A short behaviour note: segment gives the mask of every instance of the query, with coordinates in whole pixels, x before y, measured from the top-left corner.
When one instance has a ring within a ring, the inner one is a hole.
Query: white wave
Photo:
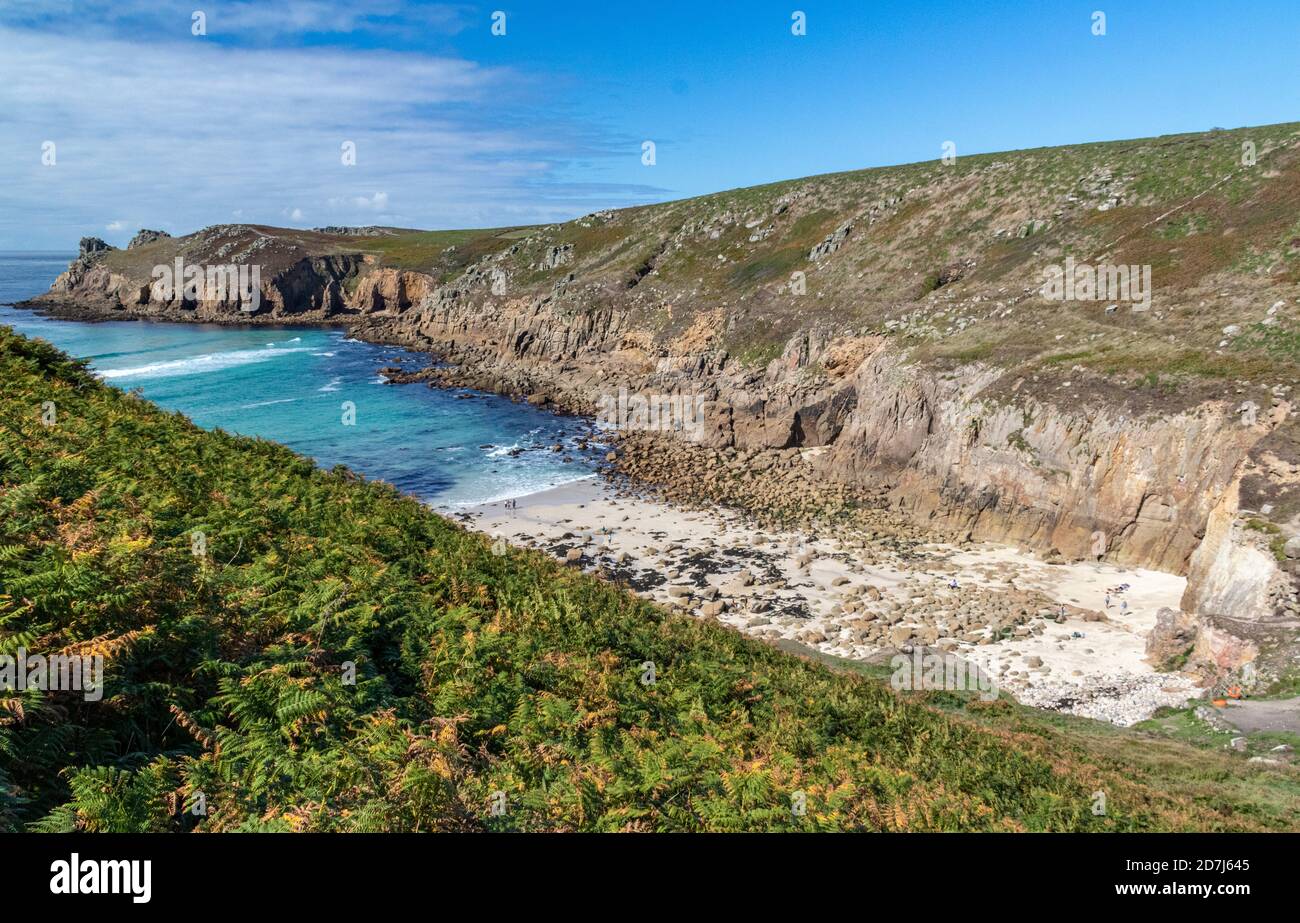
[[[328,384],[318,389],[318,392],[330,393],[338,391],[342,380],[341,378],[335,377]]]
[[[491,458],[495,458],[508,456],[513,451],[520,449],[518,442],[509,446],[499,446],[487,452],[486,457]]]
[[[184,376],[218,371],[244,365],[269,361],[288,354],[308,351],[308,348],[266,348],[258,350],[238,350],[154,363],[136,367],[98,370],[97,374],[104,380],[115,380],[129,378],[158,378]]]
[[[595,478],[595,474],[586,474],[569,478],[558,476],[529,484],[525,483],[505,492],[492,494],[480,499],[445,500],[444,505],[449,508],[460,509],[501,502],[510,499],[519,499]]]
[[[252,409],[260,407],[293,402],[297,401],[297,398],[288,398],[251,403],[245,405],[241,405],[239,409]]]

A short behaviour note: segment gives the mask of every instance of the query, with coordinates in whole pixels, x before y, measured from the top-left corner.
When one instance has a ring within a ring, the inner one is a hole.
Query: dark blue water
[[[327,467],[341,463],[436,505],[457,506],[519,496],[591,475],[599,446],[580,451],[574,441],[590,433],[586,424],[493,395],[385,383],[376,370],[389,364],[415,369],[429,362],[423,354],[351,340],[341,330],[295,327],[250,327],[122,321],[95,323],[56,320],[1,305],[0,323],[47,340],[74,356],[90,359],[93,369],[111,385],[138,392],[161,406],[182,412],[201,426],[270,439],[286,445]],[[41,294],[69,262],[69,254],[0,253],[0,305]],[[353,426],[344,422],[349,406],[355,409]],[[557,442],[566,448],[561,453],[550,450]]]

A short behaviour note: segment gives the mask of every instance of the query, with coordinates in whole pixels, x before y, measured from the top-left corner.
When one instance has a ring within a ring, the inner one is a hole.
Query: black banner
[[[725,901],[728,909],[767,908],[775,892],[847,906],[890,896],[947,907],[975,901],[983,908],[1021,905],[1026,899],[1053,898],[1067,907],[1200,902],[1230,912],[1262,898],[1272,904],[1293,895],[1298,835],[987,835],[983,834],[857,835],[376,835],[8,836],[5,863],[6,897],[14,908],[41,904],[113,907],[130,915],[208,905],[337,910],[352,906],[373,908],[395,901],[489,899],[494,907],[564,905],[563,894],[584,905],[595,899],[643,902],[647,911],[679,906],[686,893],[706,892]]]

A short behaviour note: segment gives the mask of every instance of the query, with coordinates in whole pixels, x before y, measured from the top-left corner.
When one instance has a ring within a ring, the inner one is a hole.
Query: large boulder
[[[1157,622],[1146,640],[1146,652],[1149,662],[1158,668],[1169,668],[1180,665],[1190,653],[1196,640],[1197,632],[1197,621],[1192,614],[1166,607],[1162,607],[1157,613]]]

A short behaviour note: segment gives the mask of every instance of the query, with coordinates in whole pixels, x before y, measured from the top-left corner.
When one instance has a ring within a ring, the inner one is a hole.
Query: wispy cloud
[[[206,224],[237,220],[252,223],[376,223],[425,227],[554,221],[600,207],[646,201],[662,194],[656,188],[567,182],[564,167],[576,159],[598,157],[621,144],[592,126],[536,116],[535,78],[505,67],[485,66],[454,56],[318,45],[305,47],[221,45],[180,29],[163,39],[121,36],[103,27],[81,30],[57,27],[58,3],[15,26],[6,6],[0,18],[0,198],[0,247],[60,246],[100,226],[125,238],[141,225],[183,234]],[[213,4],[209,15],[233,18],[265,34],[325,22],[334,30],[374,28],[387,19],[402,21],[393,4],[350,5],[301,0],[276,13],[276,26],[258,4]],[[128,22],[139,10],[122,3],[115,15]],[[53,166],[41,161],[44,143],[53,141]],[[344,144],[351,142],[356,164],[345,163]]]
[[[465,3],[405,2],[398,0],[281,0],[272,3],[265,0],[44,0],[40,2],[0,2],[0,15],[9,25],[33,28],[69,28],[84,34],[124,35],[145,33],[163,41],[168,35],[190,35],[194,14],[201,11],[211,38],[246,45],[275,41],[284,37],[325,39],[365,34],[390,36],[434,32],[452,36],[468,27],[476,11]]]

